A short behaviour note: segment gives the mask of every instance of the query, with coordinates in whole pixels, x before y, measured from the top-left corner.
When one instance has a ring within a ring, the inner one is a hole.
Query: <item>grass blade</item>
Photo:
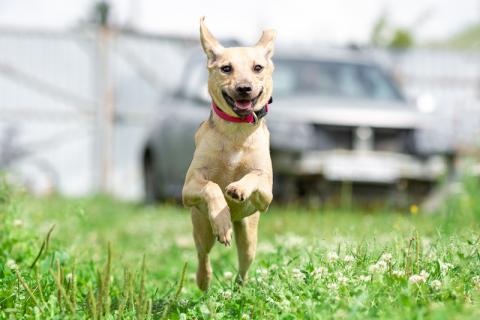
[[[166,305],[162,316],[161,319],[166,319],[167,316],[169,311],[170,307],[175,303],[179,296],[183,287],[184,283],[185,276],[188,263],[186,262],[185,261],[183,268],[180,279],[179,284],[177,288],[177,290],[174,296]]]
[[[89,283],[88,288],[88,303],[90,307],[90,312],[92,319],[97,319],[97,317],[96,304],[92,286],[91,283]]]
[[[23,287],[25,289],[32,300],[33,302],[34,300],[35,305],[41,309],[41,305],[36,298],[33,292],[26,282],[17,269],[15,269],[16,276]]]
[[[63,286],[60,278],[50,269],[50,272],[54,279],[59,293],[60,293],[60,299],[62,295],[65,299],[63,299],[71,313],[75,315],[76,311],[71,302],[68,298],[68,296]]]
[[[38,261],[42,255],[42,253],[47,253],[48,249],[49,242],[50,236],[53,231],[55,227],[55,223],[49,230],[43,242],[39,251],[39,252],[30,266],[31,269],[33,269]]]

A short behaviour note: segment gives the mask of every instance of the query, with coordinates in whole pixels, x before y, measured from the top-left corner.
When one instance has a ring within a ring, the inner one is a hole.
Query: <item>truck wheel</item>
[[[148,148],[145,154],[143,164],[143,169],[144,191],[144,199],[147,204],[154,204],[159,202],[162,198],[160,182],[160,175],[158,172],[158,164],[156,163],[152,153]]]
[[[298,189],[296,185],[295,177],[284,175],[276,174],[273,178],[273,190],[274,198],[283,202],[287,203],[294,202],[298,197]]]

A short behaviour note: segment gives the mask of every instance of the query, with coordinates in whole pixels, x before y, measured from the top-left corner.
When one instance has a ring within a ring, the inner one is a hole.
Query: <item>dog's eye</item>
[[[227,74],[232,72],[232,67],[229,65],[225,65],[226,66],[222,66],[220,69],[223,73],[227,73]]]
[[[255,65],[254,67],[254,71],[259,72],[261,72],[263,70],[263,66],[259,65]]]

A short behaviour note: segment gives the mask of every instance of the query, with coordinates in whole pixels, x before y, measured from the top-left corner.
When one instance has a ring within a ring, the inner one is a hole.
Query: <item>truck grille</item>
[[[356,134],[358,127],[320,125],[314,125],[315,139],[314,145],[316,150],[331,150],[335,149],[348,150],[354,150],[355,144]],[[414,129],[408,129],[375,128],[371,128],[373,134],[372,137],[373,141],[372,148],[373,151],[380,151],[400,153],[407,153],[409,154],[414,152]]]

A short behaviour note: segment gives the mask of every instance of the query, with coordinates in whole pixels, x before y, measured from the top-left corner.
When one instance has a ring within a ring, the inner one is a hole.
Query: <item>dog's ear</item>
[[[265,52],[266,58],[270,60],[273,55],[274,49],[274,43],[276,35],[276,31],[271,29],[268,30],[264,30],[261,37],[255,46],[256,47],[261,48],[266,51]]]
[[[215,38],[210,32],[204,23],[205,17],[201,17],[200,22],[200,38],[202,47],[207,56],[209,68],[214,61],[218,58],[218,56],[222,54],[224,48]]]

